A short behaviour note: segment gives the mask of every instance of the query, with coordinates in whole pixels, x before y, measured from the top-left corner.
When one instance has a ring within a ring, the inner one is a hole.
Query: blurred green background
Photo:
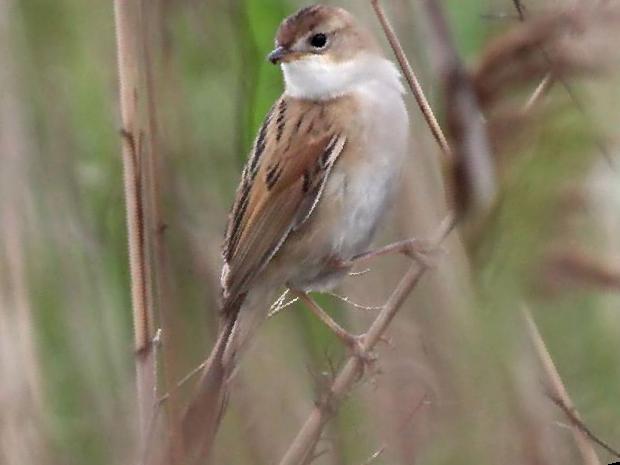
[[[580,111],[558,83],[503,159],[501,202],[473,247],[455,238],[389,330],[393,345],[379,347],[380,370],[356,388],[324,435],[317,464],[362,464],[378,449],[386,448],[373,464],[581,463],[564,416],[545,395],[544,378],[521,321],[521,308],[530,306],[572,398],[589,427],[620,448],[620,284],[620,162],[617,152],[620,95],[613,72],[598,77],[585,76],[571,84],[586,112]],[[89,0],[0,0],[0,464],[121,464],[136,458],[134,365],[122,169],[113,1]],[[220,266],[219,249],[237,181],[257,127],[282,88],[280,72],[265,60],[280,20],[306,3],[289,0],[154,0],[145,4],[152,22],[163,205],[168,253],[167,274],[171,295],[162,329],[171,354],[164,369],[169,379],[180,379],[203,360],[213,336]],[[332,365],[338,365],[345,353],[334,338],[302,308],[295,306],[267,322],[239,372],[213,463],[262,465],[277,462],[318,395]],[[429,237],[446,209],[438,151],[409,95],[414,143],[402,198],[377,243],[412,236]],[[444,2],[459,51],[473,69],[488,41],[517,25],[511,0],[453,0]],[[385,5],[428,95],[443,115],[441,91],[426,44],[428,29],[418,0],[385,0]],[[350,279],[341,292],[366,305],[381,305],[407,265],[403,258],[388,257],[364,277]],[[343,324],[362,330],[373,316],[326,296],[319,299]],[[337,4],[349,8],[381,35],[369,1],[343,0]],[[531,0],[528,10],[534,15],[552,6]],[[509,96],[525,101],[534,84]],[[598,449],[602,463],[612,461],[608,453]],[[611,159],[600,155],[603,140]]]

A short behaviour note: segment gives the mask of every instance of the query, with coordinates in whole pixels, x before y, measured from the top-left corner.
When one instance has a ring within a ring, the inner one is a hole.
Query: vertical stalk
[[[145,173],[143,160],[145,144],[143,144],[145,132],[141,126],[139,106],[143,99],[144,87],[141,83],[142,77],[142,68],[139,53],[139,30],[140,26],[138,4],[129,0],[114,0],[120,91],[120,104],[122,124],[122,153],[129,253],[129,262],[131,278],[131,300],[133,313],[139,432],[143,448],[152,420],[156,389],[155,356],[152,345],[154,326],[154,316],[151,286],[152,270],[147,256],[145,212]]]
[[[20,79],[22,75],[19,68],[21,28],[13,26],[19,21],[16,2],[9,0],[0,3],[0,102],[0,322],[0,374],[1,380],[0,399],[0,461],[5,465],[20,465],[24,463],[41,463],[48,452],[43,427],[44,422],[43,387],[41,375],[41,365],[37,348],[38,327],[34,319],[30,284],[28,278],[29,249],[28,239],[32,236],[28,221],[32,219],[27,212],[32,208],[34,183],[28,168],[34,161],[34,148],[31,144],[31,135],[25,123],[24,104],[26,95],[22,88]]]
[[[166,149],[159,128],[158,102],[161,98],[161,80],[157,80],[158,73],[164,72],[161,68],[165,14],[162,0],[140,0],[141,38],[141,54],[144,64],[145,110],[149,149],[145,158],[146,197],[148,216],[147,229],[149,233],[149,248],[153,272],[152,280],[154,308],[162,330],[161,347],[159,351],[161,358],[158,371],[164,390],[170,395],[165,405],[166,413],[167,440],[170,446],[168,459],[172,463],[179,463],[183,454],[180,439],[179,413],[180,408],[177,393],[174,387],[175,383],[174,370],[176,359],[174,339],[174,312],[171,277],[167,271],[169,267],[169,258],[165,238],[167,226],[164,220],[162,201],[162,193],[165,182],[162,161],[162,151]]]
[[[440,147],[444,155],[448,161],[452,161],[452,151],[427,99],[417,77],[391,24],[387,17],[379,0],[371,0],[371,4],[376,14],[393,51],[399,63],[413,95],[433,136]]]
[[[528,308],[524,306],[522,310],[527,327],[527,331],[543,369],[547,377],[548,386],[553,399],[558,401],[569,409],[575,416],[577,420],[582,421],[577,413],[570,397],[536,324]],[[602,465],[588,437],[578,426],[573,424],[572,427],[573,436],[578,450],[585,465]]]

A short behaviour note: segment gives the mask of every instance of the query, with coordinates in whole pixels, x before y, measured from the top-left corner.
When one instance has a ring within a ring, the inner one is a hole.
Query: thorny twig
[[[348,360],[333,381],[328,391],[322,400],[318,402],[281,460],[279,465],[298,465],[311,456],[323,429],[325,425],[349,390],[358,379],[363,368],[363,361],[359,355],[353,355]],[[362,353],[370,353],[381,339],[383,335],[407,298],[429,268],[422,263],[415,263],[408,270],[388,300],[384,307],[363,337],[361,347]],[[439,246],[455,226],[454,216],[449,215],[441,224],[432,243]]]

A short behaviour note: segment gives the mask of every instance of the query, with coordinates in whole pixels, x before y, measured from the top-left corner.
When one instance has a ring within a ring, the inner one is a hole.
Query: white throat
[[[321,55],[310,56],[299,60],[281,65],[286,86],[285,94],[295,98],[322,100],[338,97],[353,92],[370,84],[378,84],[387,90],[391,89],[399,93],[404,93],[404,89],[400,79],[401,75],[395,65],[390,61],[378,55],[360,54],[351,60],[343,62],[334,62]]]

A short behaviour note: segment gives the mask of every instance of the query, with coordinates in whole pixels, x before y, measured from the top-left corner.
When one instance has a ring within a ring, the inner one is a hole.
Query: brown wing
[[[227,302],[235,302],[248,290],[257,274],[266,266],[290,233],[310,216],[320,197],[325,182],[334,163],[342,151],[345,143],[345,135],[328,121],[321,103],[311,105],[283,96],[268,114],[256,140],[252,155],[245,168],[229,220],[224,248],[225,265],[222,280],[224,292],[224,310],[228,307]]]

